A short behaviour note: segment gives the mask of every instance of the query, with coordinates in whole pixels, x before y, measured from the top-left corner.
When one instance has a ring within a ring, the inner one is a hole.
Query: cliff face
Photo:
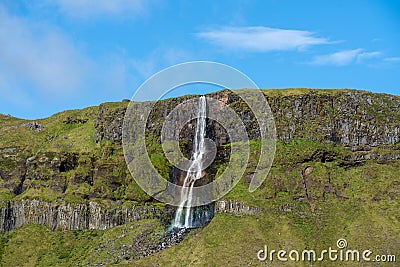
[[[103,206],[98,203],[91,201],[85,204],[78,204],[58,202],[52,203],[35,199],[33,200],[25,200],[1,202],[0,215],[0,232],[6,232],[28,224],[34,224],[45,225],[54,230],[72,230],[95,229],[102,230],[127,223],[143,219],[156,218],[160,217],[162,210],[154,206],[134,205],[134,204],[127,206],[118,205],[108,208]]]
[[[371,147],[395,144],[400,141],[400,97],[382,94],[374,94],[366,91],[346,90],[342,91],[328,90],[305,90],[279,94],[278,90],[264,92],[273,113],[277,130],[277,136],[279,140],[286,141],[296,138],[304,138],[312,140],[325,141],[351,147],[358,149],[367,146]],[[107,140],[121,141],[124,109],[108,110],[102,106],[101,111],[97,116],[95,125],[96,131],[96,141]],[[251,139],[260,138],[254,122],[254,117],[245,104],[233,93],[229,91],[222,91],[208,95],[224,102],[234,109],[245,122],[247,127],[254,126],[248,130]],[[156,107],[157,120],[162,119],[179,103],[187,98],[177,98],[179,99],[161,101]],[[216,126],[208,130],[217,132],[218,140],[220,144],[226,143],[227,139],[224,134],[220,135],[220,129]],[[155,121],[151,121],[152,125],[157,125]],[[156,133],[162,130],[156,128]]]
[[[132,184],[132,178],[128,173],[123,155],[111,155],[107,148],[105,154],[100,155],[94,152],[39,152],[34,155],[0,155],[0,163],[3,164],[0,172],[1,182],[1,187],[3,191],[7,190],[16,196],[26,193],[28,189],[33,195],[27,196],[32,197],[38,196],[51,201],[55,200],[62,195],[70,197],[71,200],[78,199],[85,200],[93,198],[108,199],[115,200],[123,198],[127,200],[143,201],[147,199],[145,195],[138,187]]]
[[[329,141],[343,145],[358,148],[365,146],[374,146],[394,144],[400,142],[400,125],[399,120],[400,98],[388,95],[378,95],[365,92],[353,91],[343,92],[336,94],[321,94],[311,91],[307,94],[298,96],[282,97],[269,97],[269,102],[275,115],[278,128],[278,135],[281,140],[287,140],[298,137],[304,137],[308,139]]]
[[[41,200],[35,200],[24,199],[22,200],[4,201],[0,202],[0,232],[7,232],[29,224],[45,225],[52,230],[81,230],[90,229],[103,230],[139,220],[157,218],[167,225],[174,214],[174,209],[165,209],[154,205],[128,204],[123,205],[115,203],[109,207],[105,206],[93,201],[85,203],[48,202]],[[261,212],[261,208],[249,206],[237,201],[218,201],[215,206],[215,211],[219,213],[228,213],[236,215],[255,215]],[[213,217],[213,210],[209,210],[209,211]]]

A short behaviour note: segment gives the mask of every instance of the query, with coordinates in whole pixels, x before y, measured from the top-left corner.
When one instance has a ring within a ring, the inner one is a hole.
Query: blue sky
[[[188,61],[207,60],[227,64],[245,73],[261,88],[282,88],[295,87],[318,88],[353,88],[400,95],[400,1],[287,1],[283,0],[247,1],[206,1],[98,0],[58,0],[26,1],[2,0],[0,6],[0,113],[31,119],[45,117],[62,110],[81,108],[105,102],[131,98],[137,88],[153,74],[171,65]]]

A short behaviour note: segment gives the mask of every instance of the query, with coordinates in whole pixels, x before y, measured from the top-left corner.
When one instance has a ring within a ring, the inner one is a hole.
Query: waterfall
[[[193,152],[191,157],[192,162],[189,168],[185,177],[181,192],[180,200],[180,204],[176,212],[175,219],[172,227],[183,228],[190,228],[194,227],[193,222],[194,213],[192,207],[193,190],[194,184],[197,180],[201,178],[202,174],[203,157],[205,152],[205,144],[204,140],[205,136],[206,120],[206,100],[205,96],[201,96],[199,99],[197,119],[196,130],[194,138]],[[183,220],[183,215],[184,217],[184,223]]]

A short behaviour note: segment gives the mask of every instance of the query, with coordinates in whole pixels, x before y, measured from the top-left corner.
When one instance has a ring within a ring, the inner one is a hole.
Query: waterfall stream
[[[192,207],[193,190],[194,184],[197,180],[201,178],[202,174],[203,158],[205,151],[205,142],[204,142],[206,126],[206,100],[205,96],[201,96],[199,99],[197,119],[196,130],[194,138],[194,143],[192,157],[192,162],[189,168],[185,177],[181,192],[180,199],[180,204],[176,212],[175,217],[173,224],[173,227],[182,228],[188,228],[197,227],[193,225],[194,213]]]

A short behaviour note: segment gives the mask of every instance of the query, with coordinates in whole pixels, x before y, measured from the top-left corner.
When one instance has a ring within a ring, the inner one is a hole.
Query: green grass
[[[347,170],[339,165],[341,162],[334,161],[325,163],[312,161],[313,162],[299,163],[293,167],[283,166],[273,166],[268,176],[261,187],[251,194],[248,190],[248,184],[242,180],[223,198],[240,201],[252,206],[264,207],[266,202],[284,193],[288,196],[288,201],[293,201],[293,198],[302,197],[306,196],[303,182],[302,173],[305,168],[311,167],[313,171],[307,178],[307,188],[309,196],[313,199],[319,200],[332,197],[337,197],[349,199],[356,199],[363,202],[376,201],[388,201],[397,197],[399,189],[397,185],[399,181],[400,173],[400,169],[397,162],[385,164],[380,164],[374,161],[368,161],[364,165],[353,167]]]
[[[310,249],[320,251],[330,246],[335,248],[337,239],[345,237],[351,249],[370,249],[375,253],[397,254],[400,245],[399,202],[363,202],[356,199],[342,200],[331,198],[324,201],[316,201],[313,210],[308,201],[292,201],[283,195],[265,202],[263,212],[257,216],[238,216],[227,214],[217,214],[208,226],[200,230],[192,231],[183,242],[173,247],[141,259],[125,260],[125,256],[133,257],[138,254],[137,243],[152,244],[164,230],[157,220],[143,220],[106,230],[66,231],[51,232],[48,228],[36,225],[29,225],[8,233],[0,234],[0,258],[2,266],[82,266],[102,262],[109,266],[115,264],[121,266],[244,266],[261,264],[256,257],[258,251],[266,245],[271,249],[299,250]],[[287,266],[309,266],[311,263],[287,262]],[[321,266],[338,266],[333,263],[326,261]],[[354,266],[354,263],[341,262],[341,266]],[[285,211],[278,209],[279,205],[289,207]],[[141,236],[145,232],[147,237]],[[267,267],[269,262],[264,262]]]
[[[353,89],[345,88],[340,89],[326,88],[317,89],[313,88],[294,88],[276,89],[270,88],[272,89],[264,89],[262,88],[263,93],[267,96],[284,96],[303,95],[312,92],[313,92],[320,95],[338,95],[344,92],[360,92],[373,95],[372,94],[372,93],[366,90]],[[383,95],[385,94],[380,94]]]
[[[101,262],[108,265],[124,261],[123,248],[130,245],[135,247],[134,240],[144,231],[148,232],[149,240],[143,242],[150,242],[157,239],[164,229],[157,220],[142,220],[137,222],[127,224],[103,231],[99,230],[71,231],[58,231],[52,232],[47,227],[36,225],[28,225],[20,229],[11,232],[0,234],[0,254],[1,266],[86,266]],[[128,255],[133,255],[135,251],[128,251]]]
[[[341,201],[333,200],[328,202],[316,202],[315,212],[312,212],[308,203],[297,202],[291,203],[291,211],[278,211],[272,208],[258,216],[237,216],[226,214],[217,214],[210,224],[203,230],[189,236],[181,243],[174,247],[142,259],[135,261],[130,265],[146,266],[258,266],[262,263],[257,260],[257,252],[266,245],[275,250],[284,249],[288,251],[295,249],[300,251],[304,249],[314,249],[318,251],[331,247],[335,248],[337,239],[345,238],[352,249],[364,249],[369,248],[376,253],[395,253],[400,244],[399,240],[400,228],[398,223],[393,223],[389,218],[381,216],[380,211],[381,206],[377,204],[372,204],[365,207],[363,203],[355,201]],[[310,262],[289,262],[284,266],[309,266]],[[337,266],[337,263],[325,261],[322,266]],[[341,262],[341,266],[354,266],[354,263]],[[282,266],[275,260],[275,266]],[[270,208],[274,205],[271,199]],[[265,262],[266,267],[271,263]],[[395,208],[390,210],[395,213]],[[120,266],[131,266],[123,264]]]
[[[93,124],[94,116],[99,107],[91,107],[80,110],[74,110],[64,111],[47,118],[34,121],[41,124],[45,127],[39,132],[30,130],[26,125],[29,121],[11,117],[4,117],[0,118],[1,126],[0,130],[1,134],[0,143],[0,148],[16,148],[20,151],[28,150],[34,153],[41,151],[51,151],[55,152],[66,151],[93,151],[97,146],[94,140],[94,129]],[[88,120],[84,123],[78,123],[68,124],[64,122],[68,117]]]

